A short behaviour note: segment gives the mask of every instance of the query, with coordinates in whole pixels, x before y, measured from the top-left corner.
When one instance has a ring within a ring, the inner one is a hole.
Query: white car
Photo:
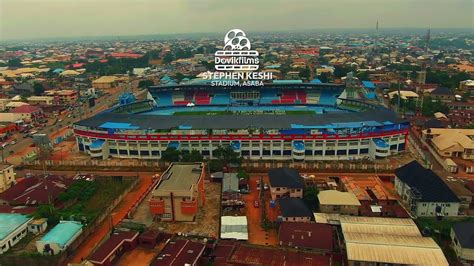
[[[16,141],[10,141],[12,142],[9,144],[14,145],[16,144]]]

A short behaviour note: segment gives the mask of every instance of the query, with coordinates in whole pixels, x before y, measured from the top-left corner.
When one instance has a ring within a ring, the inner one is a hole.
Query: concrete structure
[[[40,240],[36,241],[36,247],[38,252],[42,254],[55,255],[59,254],[67,248],[82,232],[82,226],[79,222],[71,221],[62,221],[53,228],[44,236]]]
[[[269,183],[271,194],[272,199],[275,200],[284,197],[299,198],[303,198],[304,183],[303,179],[300,175],[297,170],[288,168],[278,168],[272,169],[268,172],[269,179]]]
[[[149,87],[146,100],[115,107],[73,125],[79,150],[95,158],[105,159],[110,157],[148,159],[153,160],[161,158],[163,151],[170,147],[186,152],[197,150],[206,158],[215,158],[214,151],[220,146],[231,146],[233,150],[245,159],[258,160],[291,160],[300,161],[372,159],[389,157],[404,150],[409,126],[408,121],[400,118],[393,112],[381,106],[351,99],[337,99],[345,89],[342,85],[328,84],[284,83],[267,85],[257,88],[253,87],[232,89],[217,86],[192,84]],[[217,115],[207,115],[207,113],[217,112]],[[303,110],[304,114],[293,115]],[[202,114],[185,114],[198,112]]]
[[[341,216],[340,221],[347,252],[348,265],[353,266],[388,265],[427,265],[448,266],[449,264],[441,249],[432,238],[423,237],[415,223],[410,219],[367,217],[345,216]]]
[[[248,240],[248,224],[246,216],[221,216],[221,222],[220,239]]]
[[[172,163],[167,170],[163,173],[159,182],[152,192],[152,197],[149,202],[151,213],[163,221],[193,221],[198,211],[199,206],[202,206],[205,202],[204,182],[205,172],[205,167],[203,163]]]
[[[32,220],[28,225],[28,231],[31,233],[36,234],[40,234],[45,232],[47,228],[47,219],[45,218],[40,218],[38,219]]]
[[[36,104],[41,105],[52,105],[54,102],[54,97],[50,96],[31,96],[27,98],[28,103],[32,104],[32,105]]]
[[[428,216],[458,216],[458,213],[460,205],[460,200],[443,180],[430,169],[426,169],[416,161],[413,161],[395,170],[396,177],[395,182],[395,189],[405,203],[412,214],[419,217]]]
[[[21,214],[14,214],[0,213],[0,254],[3,254],[20,241],[24,237],[25,237],[28,231],[28,223],[33,220],[33,219]]]
[[[61,103],[68,103],[75,102],[78,98],[79,96],[78,91],[70,89],[68,90],[51,90],[45,91],[45,95],[54,97],[56,100],[57,101]]]
[[[358,215],[361,204],[355,195],[351,192],[342,192],[335,190],[326,190],[318,192],[319,207],[321,212],[326,213],[335,213],[349,215]]]
[[[0,193],[3,192],[12,186],[15,182],[15,174],[13,165],[1,164],[0,165]]]
[[[470,265],[474,264],[474,221],[469,221],[465,222],[455,223],[451,229],[451,236],[452,244],[453,248],[456,253],[457,257],[464,263]]]
[[[431,143],[435,150],[438,155],[442,157],[459,157],[463,159],[470,160],[474,160],[474,129],[459,129],[437,128],[431,128],[422,131],[422,138],[428,142]]]

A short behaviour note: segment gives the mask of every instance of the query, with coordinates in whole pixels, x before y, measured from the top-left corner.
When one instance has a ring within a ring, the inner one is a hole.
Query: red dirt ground
[[[120,221],[124,219],[132,206],[139,199],[142,194],[146,192],[148,188],[152,183],[152,174],[140,174],[140,181],[138,185],[124,197],[121,203],[114,210],[112,214],[112,222],[114,226],[120,223]],[[81,259],[85,259],[89,256],[92,251],[96,246],[107,234],[111,230],[110,220],[106,218],[96,231],[85,241],[80,245],[75,254],[70,261],[72,263],[80,263]]]

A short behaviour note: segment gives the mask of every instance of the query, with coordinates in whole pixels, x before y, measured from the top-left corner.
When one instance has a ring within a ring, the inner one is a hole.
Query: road
[[[51,125],[47,125],[41,129],[37,129],[39,134],[47,134],[48,136],[74,123],[86,118],[90,117],[95,114],[106,109],[117,102],[119,95],[125,91],[126,87],[125,86],[117,89],[111,94],[104,95],[96,99],[96,105],[91,108],[88,107],[88,103],[84,103],[76,108],[68,114],[61,115],[55,118],[54,117],[50,117],[49,121],[53,123]],[[25,149],[33,144],[31,137],[23,137],[23,134],[15,134],[16,144],[12,145],[8,145],[2,149],[1,154],[8,162],[8,156]],[[134,81],[131,86],[136,86]],[[57,121],[62,120],[61,123]]]

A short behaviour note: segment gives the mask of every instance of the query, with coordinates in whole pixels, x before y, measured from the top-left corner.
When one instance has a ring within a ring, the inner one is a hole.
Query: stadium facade
[[[408,121],[400,118],[392,111],[374,103],[369,103],[364,96],[375,92],[345,90],[344,85],[313,83],[281,82],[258,87],[217,87],[206,84],[165,85],[149,87],[147,100],[119,105],[88,119],[77,122],[73,126],[79,150],[95,158],[105,159],[110,157],[125,158],[158,159],[167,148],[174,148],[186,152],[197,150],[206,158],[213,158],[213,151],[220,146],[229,145],[244,158],[259,160],[344,160],[384,158],[405,150],[409,125]]]

